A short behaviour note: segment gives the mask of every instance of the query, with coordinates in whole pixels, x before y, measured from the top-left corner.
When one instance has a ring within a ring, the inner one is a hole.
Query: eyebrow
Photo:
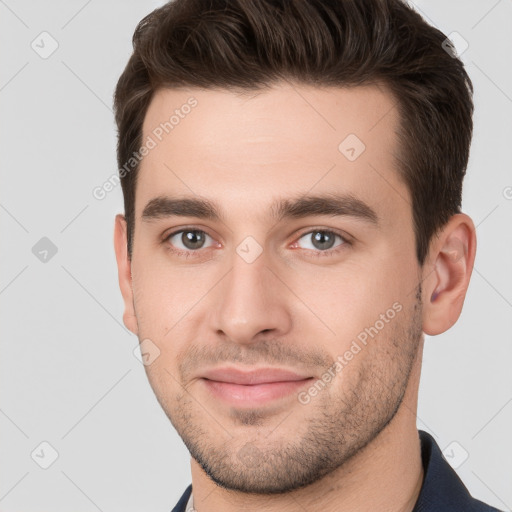
[[[270,208],[271,218],[277,221],[288,219],[297,219],[312,216],[348,216],[356,218],[377,226],[379,222],[378,215],[368,204],[350,194],[339,195],[335,194],[325,194],[310,196],[302,196],[295,199],[281,199],[274,202]],[[142,220],[148,222],[174,216],[195,217],[215,221],[223,221],[223,216],[220,209],[216,203],[204,199],[192,197],[176,198],[165,196],[159,196],[150,200],[146,205],[142,213]]]

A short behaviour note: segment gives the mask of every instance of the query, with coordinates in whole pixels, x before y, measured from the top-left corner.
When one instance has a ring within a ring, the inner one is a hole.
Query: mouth
[[[223,369],[209,372],[207,377],[202,377],[201,380],[210,394],[225,403],[240,406],[259,406],[287,397],[298,392],[301,388],[310,384],[314,377],[304,377],[292,372],[284,370],[266,369],[253,372],[242,372],[232,369]]]
[[[238,384],[226,382],[222,382],[204,379],[205,384],[210,392],[222,400],[236,404],[253,405],[261,404],[284,397],[298,391],[302,387],[309,383],[314,378],[310,378],[302,380],[264,383],[251,385]]]

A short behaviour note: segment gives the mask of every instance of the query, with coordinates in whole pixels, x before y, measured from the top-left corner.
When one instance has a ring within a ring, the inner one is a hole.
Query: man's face
[[[143,127],[143,142],[149,136],[157,143],[142,160],[136,191],[134,244],[131,270],[137,333],[157,356],[145,370],[159,402],[196,461],[214,481],[227,488],[260,493],[284,492],[311,483],[343,464],[379,434],[399,409],[422,335],[420,290],[409,192],[398,176],[393,153],[399,148],[395,132],[399,123],[392,96],[376,86],[322,89],[282,84],[255,95],[238,95],[232,92],[194,89],[159,91],[151,102]],[[242,387],[226,387],[222,396],[203,377],[207,371],[223,367],[237,368],[244,371],[267,367],[289,369],[306,378],[282,396],[241,398]],[[205,200],[215,204],[219,219],[188,210],[187,215],[164,215],[165,208],[146,207],[154,198]],[[158,129],[177,109],[181,115],[168,134]],[[339,200],[337,213],[324,202],[307,202],[312,196]],[[198,103],[192,108],[182,108],[192,96]]]

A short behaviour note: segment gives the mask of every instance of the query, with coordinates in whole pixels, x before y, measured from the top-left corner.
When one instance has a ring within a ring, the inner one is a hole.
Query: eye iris
[[[314,242],[312,243],[319,249],[330,249],[334,243],[335,235],[331,233],[319,231],[314,233],[313,238]]]
[[[185,246],[190,249],[196,249],[200,247],[204,241],[204,233],[197,231],[187,231],[182,233],[182,241]]]

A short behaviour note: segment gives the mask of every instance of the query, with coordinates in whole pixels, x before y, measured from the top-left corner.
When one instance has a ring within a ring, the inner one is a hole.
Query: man
[[[472,84],[445,37],[399,0],[327,1],[177,0],[158,9],[141,21],[134,34],[134,51],[116,87],[115,110],[119,134],[118,159],[126,212],[116,217],[114,237],[126,326],[139,337],[148,379],[162,407],[190,452],[192,481],[174,510],[223,511],[495,511],[472,497],[443,458],[433,438],[415,426],[424,333],[437,336],[459,319],[477,248],[473,221],[459,209],[472,132]]]

